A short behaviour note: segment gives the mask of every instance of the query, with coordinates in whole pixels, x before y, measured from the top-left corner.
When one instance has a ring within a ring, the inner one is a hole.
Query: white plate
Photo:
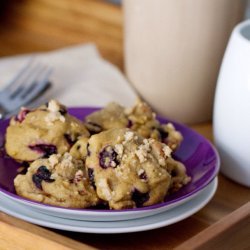
[[[217,188],[218,181],[216,177],[207,187],[200,192],[200,194],[193,199],[173,209],[151,216],[138,219],[123,221],[119,221],[109,222],[85,221],[65,219],[44,214],[31,210],[27,207],[19,204],[0,193],[1,204],[0,205],[0,210],[8,214],[35,224],[51,228],[77,232],[92,233],[124,233],[142,231],[158,228],[172,224],[182,220],[190,216],[198,211],[206,205],[212,198]]]
[[[41,213],[49,215],[66,219],[80,220],[89,221],[118,221],[136,219],[154,215],[160,213],[167,211],[183,204],[189,201],[194,198],[202,192],[204,188],[195,193],[173,203],[171,203],[165,206],[156,207],[156,208],[147,207],[138,209],[134,209],[134,211],[128,210],[109,210],[111,211],[103,210],[85,210],[85,211],[78,209],[68,209],[52,206],[37,203],[24,199],[17,199],[14,197],[7,195],[2,191],[1,196],[5,196],[12,200],[16,203],[18,203],[30,210]]]

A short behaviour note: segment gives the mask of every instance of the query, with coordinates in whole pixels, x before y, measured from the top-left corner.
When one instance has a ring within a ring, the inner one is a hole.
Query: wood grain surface
[[[96,0],[8,0],[0,20],[0,56],[12,55],[37,51],[46,51],[74,44],[85,43],[91,42],[95,43],[103,56],[108,60],[122,68],[123,66],[123,49],[122,10],[113,4],[108,4],[106,1]]]
[[[64,250],[73,249],[78,249],[76,250],[85,249],[90,250],[95,248],[79,242],[73,240],[67,237],[62,236],[53,232],[37,226],[31,224],[18,219],[14,218],[3,213],[0,213],[0,249],[11,249],[9,250],[18,249],[25,249],[30,250],[37,249],[35,250],[50,249],[60,249]]]
[[[121,7],[99,0],[10,0],[0,14],[0,57],[38,51],[47,51],[75,44],[92,42],[96,44],[103,57],[116,65],[123,71],[123,44],[122,11]],[[95,248],[102,249],[172,249],[191,239],[205,230],[209,230],[210,226],[220,222],[226,216],[230,214],[245,204],[250,200],[250,189],[235,183],[219,174],[219,184],[217,192],[209,204],[194,215],[176,224],[158,229],[144,232],[114,235],[90,234],[78,233],[47,229],[31,224],[4,214],[0,212],[0,249],[89,249]],[[199,124],[191,127],[212,141],[212,130],[211,123]],[[39,248],[36,243],[41,244]]]
[[[213,249],[230,249],[234,248],[241,249],[247,249],[250,244],[250,201],[238,209],[223,218],[217,222],[180,245],[175,250],[179,250],[198,249],[206,250]]]

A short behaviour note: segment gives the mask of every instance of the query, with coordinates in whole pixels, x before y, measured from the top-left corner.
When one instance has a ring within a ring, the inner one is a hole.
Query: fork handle
[[[4,118],[6,114],[6,110],[0,105],[0,120],[4,119]]]

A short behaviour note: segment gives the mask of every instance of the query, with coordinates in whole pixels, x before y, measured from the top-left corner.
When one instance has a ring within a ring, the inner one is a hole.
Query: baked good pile
[[[116,103],[111,103],[101,109],[90,114],[82,121],[69,114],[66,107],[55,100],[51,100],[46,104],[32,110],[22,108],[17,116],[12,118],[7,129],[5,146],[7,154],[14,159],[24,165],[28,165],[25,173],[19,173],[14,180],[15,189],[17,194],[28,199],[52,205],[73,208],[92,208],[102,204],[111,209],[123,209],[143,207],[163,202],[166,195],[177,191],[192,179],[187,175],[185,166],[173,158],[172,153],[181,145],[182,135],[175,128],[172,123],[162,124],[156,119],[156,115],[146,103],[139,99],[133,108],[126,108]]]

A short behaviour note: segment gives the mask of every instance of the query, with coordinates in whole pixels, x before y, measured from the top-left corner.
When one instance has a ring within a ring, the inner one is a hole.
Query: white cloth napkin
[[[65,48],[50,52],[35,54],[36,60],[52,67],[53,71],[51,78],[53,85],[51,89],[43,96],[42,100],[56,99],[67,106],[94,106],[98,107],[106,105],[108,102],[115,101],[125,106],[130,106],[134,103],[137,96],[135,92],[126,79],[122,74],[117,67],[106,61],[100,56],[95,46],[90,44],[86,45],[79,45]],[[0,58],[0,89],[7,84],[11,79],[25,64],[33,54],[18,56]]]

